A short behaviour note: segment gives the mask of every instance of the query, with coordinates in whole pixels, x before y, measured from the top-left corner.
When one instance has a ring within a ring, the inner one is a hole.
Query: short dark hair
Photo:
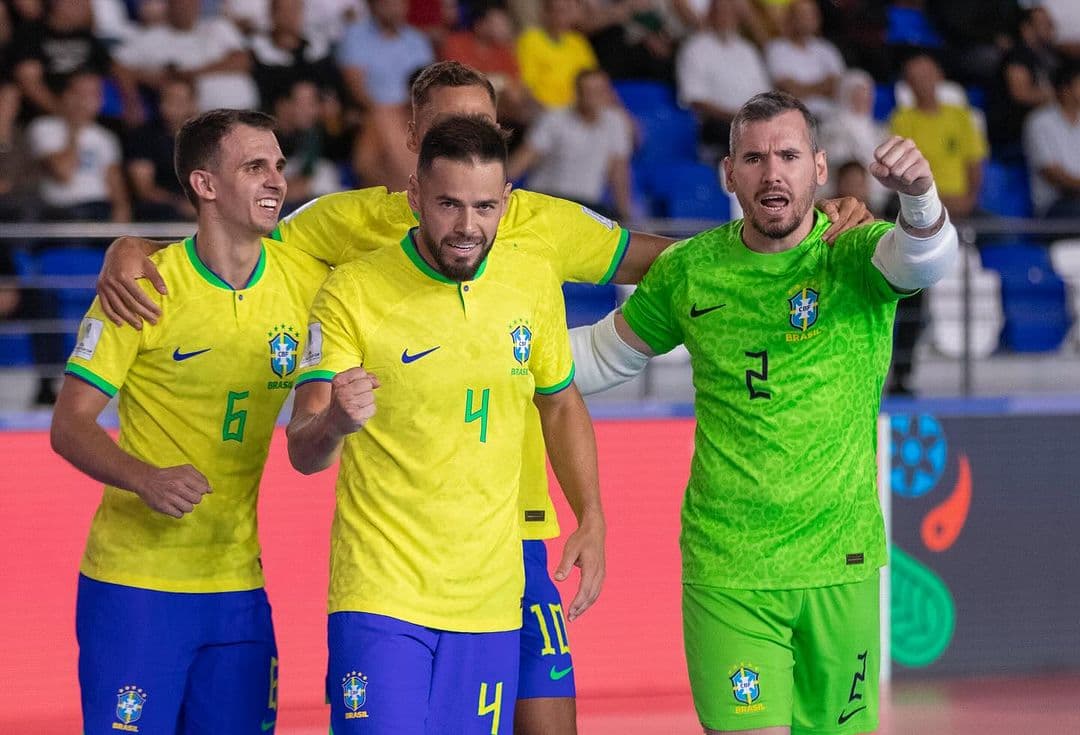
[[[186,121],[176,135],[174,155],[174,169],[183,190],[190,202],[198,209],[199,199],[190,184],[190,175],[194,170],[214,168],[218,163],[221,141],[236,127],[242,125],[264,130],[274,130],[276,123],[273,117],[259,111],[234,109],[214,109]]]
[[[816,154],[819,150],[819,125],[817,119],[799,99],[785,92],[779,91],[772,91],[758,94],[751,98],[739,109],[731,123],[729,137],[729,152],[734,155],[741,130],[747,123],[770,120],[786,112],[794,110],[801,113],[807,126],[812,152]]]
[[[436,159],[444,158],[452,161],[482,163],[497,161],[505,167],[507,160],[507,150],[506,135],[502,130],[485,118],[478,116],[456,116],[445,119],[431,128],[421,142],[418,160],[418,171],[423,172],[429,170]]]
[[[414,111],[428,102],[433,89],[447,87],[458,87],[479,86],[486,91],[493,105],[496,105],[496,95],[493,85],[482,73],[466,65],[456,61],[439,61],[422,68],[414,77],[411,83],[411,99]]]

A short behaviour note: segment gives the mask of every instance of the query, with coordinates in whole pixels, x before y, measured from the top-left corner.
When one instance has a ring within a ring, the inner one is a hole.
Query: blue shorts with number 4
[[[523,544],[525,576],[525,588],[522,607],[523,621],[521,632],[521,660],[517,699],[546,698],[571,698],[575,696],[574,674],[564,614],[559,593],[548,572],[546,542],[538,540],[525,540]]]
[[[510,735],[513,728],[515,694],[517,689],[519,636],[517,630],[488,633],[467,633],[436,630],[391,617],[361,612],[336,612],[328,617],[329,673],[327,687],[331,708],[331,731],[336,735],[431,735]]]
[[[140,735],[263,735],[274,731],[277,713],[277,654],[269,604],[264,589],[217,593],[170,593],[102,582],[79,575],[76,622],[79,651],[79,675],[85,735],[114,735],[128,731]]]

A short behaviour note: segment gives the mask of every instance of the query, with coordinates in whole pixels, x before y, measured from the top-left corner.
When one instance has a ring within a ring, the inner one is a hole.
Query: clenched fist
[[[374,390],[381,385],[375,375],[366,372],[362,367],[355,367],[337,374],[331,382],[331,398],[328,417],[332,426],[343,436],[359,430],[376,412]]]
[[[933,182],[929,163],[911,139],[893,136],[875,149],[874,160],[869,166],[869,172],[888,189],[907,195],[917,196],[926,193],[930,188]]]
[[[158,512],[177,518],[192,512],[203,496],[212,491],[204,475],[190,465],[162,468],[155,468],[141,484],[134,490],[147,506]]]

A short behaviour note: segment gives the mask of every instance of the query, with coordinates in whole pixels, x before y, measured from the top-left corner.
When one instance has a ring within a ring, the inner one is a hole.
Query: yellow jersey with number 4
[[[338,373],[361,365],[382,383],[375,393],[376,413],[362,429],[346,437],[341,456],[332,534],[329,612],[356,611],[379,614],[438,629],[465,632],[488,632],[520,628],[523,563],[517,505],[526,419],[535,393],[554,393],[571,385],[573,366],[559,281],[542,260],[505,242],[496,244],[472,280],[460,283],[446,279],[423,261],[408,234],[396,248],[384,248],[334,271],[316,298],[309,325],[308,346],[297,383],[331,379]]]
[[[532,260],[544,271],[552,271],[558,280],[604,284],[610,281],[625,255],[629,233],[617,224],[577,203],[524,190],[513,190],[499,227],[497,242],[538,257]],[[383,186],[331,194],[315,199],[285,219],[273,236],[337,267],[385,246],[397,247],[410,228],[418,224],[404,193],[388,193]],[[517,512],[523,539],[546,539],[560,535],[557,519],[549,496],[543,439],[535,408],[530,408],[523,448],[520,506]]]
[[[207,477],[211,490],[190,514],[178,519],[153,511],[133,492],[107,486],[94,516],[80,572],[99,581],[172,592],[215,592],[253,589],[263,586],[256,518],[258,488],[277,417],[295,379],[305,344],[307,317],[312,301],[329,268],[298,250],[265,239],[261,257],[246,286],[235,290],[199,261],[193,238],[162,249],[152,257],[170,289],[164,297],[141,281],[150,297],[163,308],[157,325],[146,324],[141,331],[111,323],[95,300],[81,325],[77,343],[66,370],[110,396],[119,395],[120,447],[156,468],[190,464]]]

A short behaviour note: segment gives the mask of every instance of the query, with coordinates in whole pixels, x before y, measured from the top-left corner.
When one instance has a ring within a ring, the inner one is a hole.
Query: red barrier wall
[[[693,422],[688,420],[598,421],[596,426],[608,527],[607,581],[599,603],[569,629],[581,698],[685,696],[688,689],[682,650],[679,605],[678,512],[692,449]],[[79,732],[79,706],[74,629],[74,600],[77,571],[87,528],[100,494],[99,487],[51,453],[46,433],[0,433],[0,461],[5,470],[0,486],[0,557],[3,567],[0,589],[0,733],[69,734]],[[264,478],[260,510],[264,560],[281,658],[279,723],[285,727],[322,722],[328,539],[333,503],[333,471],[309,479],[293,471],[287,461],[282,432],[277,433]],[[567,532],[574,526],[564,502],[559,504],[560,517]],[[556,564],[562,543],[556,540],[548,546],[552,565]],[[563,587],[564,600],[574,595],[577,576]]]

